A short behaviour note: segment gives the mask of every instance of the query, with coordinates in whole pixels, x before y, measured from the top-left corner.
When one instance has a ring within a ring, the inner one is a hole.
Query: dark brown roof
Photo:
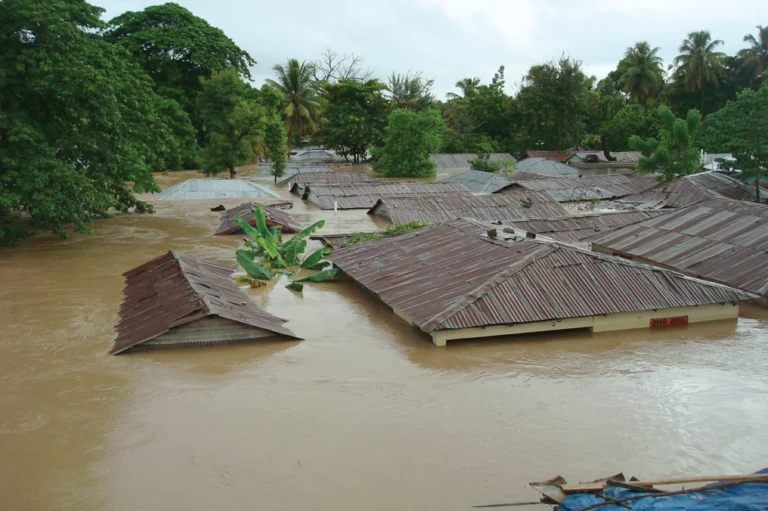
[[[680,208],[669,213],[589,238],[596,249],[626,254],[679,270],[689,274],[756,293],[764,296],[768,295],[768,206],[741,201],[711,198],[684,208]]]
[[[510,226],[528,232],[536,233],[561,242],[568,243],[577,242],[598,234],[664,214],[665,212],[657,210],[634,211],[611,213],[605,213],[573,217],[545,219],[504,223]]]
[[[416,181],[378,181],[370,183],[326,184],[310,183],[302,197],[323,209],[329,210],[334,209],[334,202],[338,203],[338,209],[370,209],[382,197],[411,197],[457,195],[470,195],[469,191],[464,185],[457,183],[427,183]]]
[[[171,329],[210,316],[217,316],[246,325],[274,332],[276,337],[298,338],[282,325],[287,321],[270,314],[256,306],[243,291],[238,288],[231,276],[234,268],[208,260],[179,254],[174,251],[169,252],[123,274],[126,284],[120,311],[120,320],[116,326],[117,337],[110,354],[117,354],[167,332]]]
[[[654,176],[640,176],[611,175],[607,176],[580,177],[522,181],[502,191],[511,190],[517,188],[523,188],[547,193],[555,200],[562,202],[598,199],[612,199],[642,192],[659,184]]]
[[[563,163],[573,156],[576,153],[573,151],[562,150],[564,151],[529,151],[524,154],[522,158],[541,158],[549,160],[556,161]]]
[[[755,201],[755,193],[753,189],[742,182],[714,171],[709,171],[687,176],[668,183],[660,183],[644,192],[639,192],[625,197],[620,201],[647,205],[655,207],[684,207],[712,197],[722,197],[746,201]]]
[[[253,212],[255,211],[258,204],[253,202],[249,202],[223,212],[220,217],[220,224],[214,235],[226,235],[235,233],[241,231],[240,227],[234,220],[235,217],[239,217],[249,222],[249,224],[254,225]],[[276,206],[266,205],[262,205],[262,209],[264,213],[266,221],[268,226],[279,226],[283,232],[290,233],[295,233],[300,231],[304,228],[297,224],[290,215],[286,213],[280,208]]]
[[[386,217],[395,224],[401,224],[417,221],[427,223],[435,223],[464,218],[469,218],[486,221],[503,221],[532,219],[567,215],[567,211],[558,203],[545,194],[523,190],[502,195],[476,195],[410,198],[390,198],[380,199],[368,213]]]
[[[565,245],[534,240],[510,241],[488,238],[486,227],[470,221],[459,220],[406,233],[393,238],[374,240],[333,251],[333,262],[347,274],[427,333],[443,330],[523,323],[617,313],[750,300],[753,295],[723,286],[694,279],[678,273],[586,251]]]
[[[331,171],[327,172],[305,172],[295,174],[279,182],[277,185],[281,187],[289,187],[293,188],[294,183],[299,183],[303,184],[310,183],[340,183],[363,182],[374,182],[373,178],[361,172],[355,171]],[[299,186],[297,189],[300,196],[303,192],[304,186]]]

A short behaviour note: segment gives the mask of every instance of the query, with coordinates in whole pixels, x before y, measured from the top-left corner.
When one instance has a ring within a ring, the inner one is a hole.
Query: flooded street
[[[219,221],[213,205],[236,206],[245,199],[155,202],[155,215],[122,215],[93,223],[95,235],[62,240],[46,235],[0,251],[0,510],[298,510],[466,510],[477,504],[538,500],[526,483],[560,474],[574,482],[617,473],[651,477],[750,472],[768,465],[768,309],[744,308],[742,319],[667,329],[534,335],[503,341],[462,342],[439,348],[374,298],[347,281],[306,286],[302,297],[284,288],[285,278],[268,288],[248,291],[260,307],[289,321],[286,326],[307,340],[145,351],[110,357],[125,271],[171,249],[232,264],[241,236],[211,237]],[[325,218],[327,234],[384,228],[361,210],[325,212],[297,201],[290,213],[301,225]],[[195,174],[182,173],[158,178],[163,186]]]

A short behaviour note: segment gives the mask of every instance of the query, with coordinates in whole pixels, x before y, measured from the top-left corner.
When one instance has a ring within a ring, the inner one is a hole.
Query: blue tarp
[[[768,507],[768,483],[743,483],[735,486],[719,489],[713,489],[693,493],[671,496],[647,497],[627,502],[633,511],[648,511],[652,510],[675,511],[693,511],[716,510],[739,511],[765,511]],[[581,493],[583,494],[570,494],[559,507],[559,511],[576,511],[605,500],[593,494]],[[629,490],[618,488],[607,488],[604,493],[615,500],[638,494]],[[600,507],[595,511],[627,511],[619,505],[606,505]],[[760,474],[768,473],[768,467],[758,472]]]

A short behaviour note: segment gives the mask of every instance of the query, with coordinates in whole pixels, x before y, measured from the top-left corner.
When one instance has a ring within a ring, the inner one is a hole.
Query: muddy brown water
[[[467,510],[474,504],[537,500],[525,482],[562,474],[572,482],[620,472],[648,477],[749,472],[768,465],[768,312],[746,307],[741,319],[656,331],[640,330],[600,334],[571,333],[453,344],[443,350],[392,314],[385,306],[347,281],[306,286],[302,297],[283,288],[283,282],[248,293],[266,310],[290,320],[288,326],[305,341],[140,352],[113,357],[106,354],[113,341],[124,271],[172,248],[191,254],[231,262],[240,237],[211,237],[219,215],[208,210],[222,201],[158,201],[156,215],[121,215],[94,224],[95,235],[62,240],[44,236],[0,252],[0,510],[297,510]],[[325,217],[327,233],[381,228],[362,212],[323,212],[297,202],[293,213],[301,223]],[[173,175],[160,178],[164,185],[190,175]]]

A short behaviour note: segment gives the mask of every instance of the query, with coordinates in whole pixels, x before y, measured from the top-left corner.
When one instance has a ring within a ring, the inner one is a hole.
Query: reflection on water
[[[747,307],[742,319],[669,329],[601,333],[571,332],[450,344],[445,350],[432,346],[429,337],[397,318],[387,307],[348,281],[306,286],[302,296],[285,289],[285,278],[265,289],[247,290],[255,301],[270,312],[290,320],[287,326],[307,340],[144,352],[108,357],[123,283],[121,273],[169,249],[230,262],[241,237],[212,237],[218,217],[209,207],[242,203],[230,198],[225,201],[158,202],[155,216],[122,215],[95,223],[96,234],[63,241],[45,236],[0,252],[0,376],[0,493],[4,509],[121,510],[150,509],[318,509],[322,510],[467,509],[473,504],[537,499],[524,483],[561,473],[571,481],[618,472],[649,476],[751,471],[767,464],[764,426],[768,420],[767,309]],[[324,212],[298,201],[291,212],[303,224],[325,217],[327,233],[381,228],[364,211]],[[161,177],[165,185],[192,175],[185,173]]]

